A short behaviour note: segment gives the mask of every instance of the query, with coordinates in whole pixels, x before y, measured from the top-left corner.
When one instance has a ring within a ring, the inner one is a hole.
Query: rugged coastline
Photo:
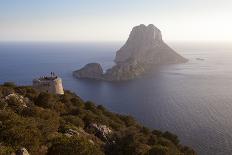
[[[64,95],[52,94],[38,91],[29,86],[17,86],[11,83],[6,83],[0,86],[0,155],[14,154],[19,155],[26,155],[30,154],[37,155],[56,155],[60,154],[65,155],[115,155],[159,155],[197,155],[191,148],[181,145],[177,136],[169,132],[163,132],[156,130],[151,130],[139,124],[131,117],[110,112],[102,106],[89,101],[85,102],[75,94],[69,91],[65,91]]]

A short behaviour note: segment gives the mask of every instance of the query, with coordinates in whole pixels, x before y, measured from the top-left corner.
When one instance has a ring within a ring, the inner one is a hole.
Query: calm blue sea
[[[150,76],[131,81],[114,83],[98,81],[84,80],[79,80],[72,77],[72,71],[77,69],[90,62],[100,62],[105,69],[113,65],[113,61],[116,51],[124,43],[0,43],[0,83],[7,81],[13,81],[20,85],[31,85],[33,77],[34,78],[54,72],[62,77],[65,89],[70,89],[86,100],[91,100],[97,103],[105,106],[112,111],[124,114],[128,114],[132,115],[144,125],[152,128],[156,128],[164,131],[168,130],[173,132],[179,136],[181,142],[192,147],[197,151],[199,155],[228,155],[232,154],[232,45],[227,44],[185,43],[169,43],[173,48],[191,61],[187,63],[178,65],[165,66],[156,71]],[[204,60],[196,60],[196,58],[203,58]]]

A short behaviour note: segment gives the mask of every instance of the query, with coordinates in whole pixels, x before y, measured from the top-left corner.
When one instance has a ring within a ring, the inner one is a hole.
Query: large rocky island
[[[155,68],[161,65],[182,63],[187,62],[187,59],[178,54],[172,49],[163,41],[161,32],[158,28],[151,24],[147,26],[142,24],[133,28],[126,43],[117,51],[115,59],[115,66],[109,69],[104,73],[102,68],[100,64],[96,63],[92,63],[88,64],[81,69],[73,72],[73,75],[78,78],[83,78],[98,79],[110,81],[120,81],[133,79],[146,73],[148,73]]]

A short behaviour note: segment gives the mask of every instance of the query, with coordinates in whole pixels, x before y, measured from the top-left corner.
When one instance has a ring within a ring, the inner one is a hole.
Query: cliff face
[[[118,64],[125,63],[129,62],[135,64],[149,64],[147,63],[156,64],[164,64],[177,63],[186,62],[187,60],[181,56],[179,55],[166,44],[162,39],[161,31],[153,25],[151,24],[147,26],[143,25],[140,25],[133,28],[127,41],[123,47],[118,51],[117,50],[115,61]]]
[[[158,65],[170,64],[183,63],[188,60],[178,54],[172,49],[163,41],[161,32],[158,28],[151,24],[147,26],[142,24],[133,28],[126,43],[122,47],[116,54],[115,61],[116,65],[111,68],[107,70],[105,74],[102,74],[101,79],[111,81],[116,81],[127,80],[135,78],[148,72]],[[93,76],[91,77],[87,76],[90,78],[97,79]],[[76,74],[81,70],[75,72]]]
[[[162,42],[162,36],[160,30],[155,27],[156,26],[150,25],[146,27],[145,25],[140,25],[135,27],[134,27],[130,34],[130,35],[127,41],[122,48],[118,51],[117,50],[115,61],[118,64],[127,62],[128,60],[133,58],[135,60],[139,61],[141,58],[142,54],[145,54],[149,49],[153,48],[155,44],[158,44]]]

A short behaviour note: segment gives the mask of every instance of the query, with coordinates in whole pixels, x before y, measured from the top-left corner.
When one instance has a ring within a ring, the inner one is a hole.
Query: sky
[[[140,24],[153,24],[159,28],[162,32],[164,40],[171,41],[209,41],[232,42],[232,0],[0,0],[0,41],[125,41],[133,27]]]

